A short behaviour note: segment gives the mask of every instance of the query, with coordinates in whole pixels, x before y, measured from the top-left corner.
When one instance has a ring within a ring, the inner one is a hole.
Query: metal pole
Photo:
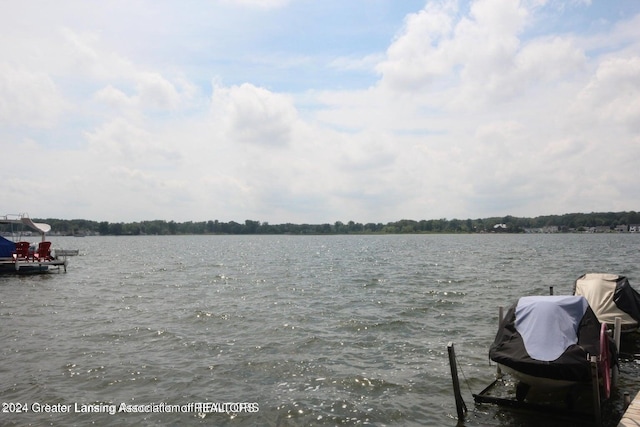
[[[467,410],[466,405],[463,400],[460,389],[460,385],[458,377],[456,360],[454,347],[452,342],[449,342],[447,346],[448,353],[452,379],[457,412],[458,420],[464,420],[464,414]]]

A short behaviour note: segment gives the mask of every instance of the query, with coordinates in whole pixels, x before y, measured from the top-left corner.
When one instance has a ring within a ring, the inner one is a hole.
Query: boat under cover
[[[591,382],[591,370],[588,356],[600,356],[601,324],[584,296],[533,296],[523,297],[510,307],[500,324],[496,337],[489,351],[490,359],[504,367],[521,381],[533,386],[565,386],[581,382]],[[616,351],[612,341],[606,344],[612,352]]]
[[[618,274],[596,273],[587,273],[577,279],[574,286],[574,295],[584,296],[600,321],[611,327],[614,325],[616,316],[621,319],[621,331],[626,332],[637,330],[640,322],[640,294],[631,287],[627,278]]]
[[[0,237],[0,258],[12,258],[12,254],[15,253],[16,247],[15,243],[1,236]]]

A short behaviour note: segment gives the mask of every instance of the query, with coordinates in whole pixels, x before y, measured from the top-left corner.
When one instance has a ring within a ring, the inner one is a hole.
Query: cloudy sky
[[[27,212],[32,217],[124,222],[159,219],[179,221],[266,221],[272,223],[385,222],[403,219],[474,218],[509,215],[530,216],[576,212],[640,210],[640,2],[633,0],[400,0],[175,0],[45,1],[4,1],[0,18],[0,79],[1,215]]]

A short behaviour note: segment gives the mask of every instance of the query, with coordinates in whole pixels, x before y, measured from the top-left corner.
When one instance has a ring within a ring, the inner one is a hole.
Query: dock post
[[[614,326],[613,336],[616,348],[618,355],[620,351],[621,331],[621,318],[616,316]],[[611,379],[612,389],[617,387],[619,376],[619,367],[617,363],[612,366],[612,374]]]
[[[447,346],[448,353],[452,379],[457,413],[459,421],[464,419],[464,415],[467,409],[461,394],[456,362],[455,353],[454,347],[452,342],[449,342]]]
[[[624,392],[623,397],[623,408],[625,412],[629,406],[631,402],[630,396],[629,392]]]
[[[498,326],[498,330],[500,330],[500,325],[503,319],[503,306],[499,306],[499,311]],[[497,379],[502,378],[502,374],[501,369],[499,364],[495,364],[497,365],[496,374]]]
[[[614,329],[614,336],[613,336],[617,351],[619,352],[620,348],[621,334],[621,320],[620,316],[615,318]]]
[[[591,377],[592,383],[593,400],[594,412],[594,417],[595,425],[601,426],[601,414],[600,399],[599,380],[598,375],[597,356],[590,356]]]

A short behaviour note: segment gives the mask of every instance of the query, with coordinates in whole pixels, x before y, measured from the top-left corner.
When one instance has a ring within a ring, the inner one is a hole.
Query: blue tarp
[[[578,343],[578,329],[588,306],[587,300],[581,296],[533,296],[519,298],[515,314],[515,328],[522,337],[527,352],[531,358],[542,361],[552,361],[558,359],[569,346]]]
[[[15,251],[16,247],[15,243],[1,236],[0,237],[0,257],[11,257],[12,255]]]

